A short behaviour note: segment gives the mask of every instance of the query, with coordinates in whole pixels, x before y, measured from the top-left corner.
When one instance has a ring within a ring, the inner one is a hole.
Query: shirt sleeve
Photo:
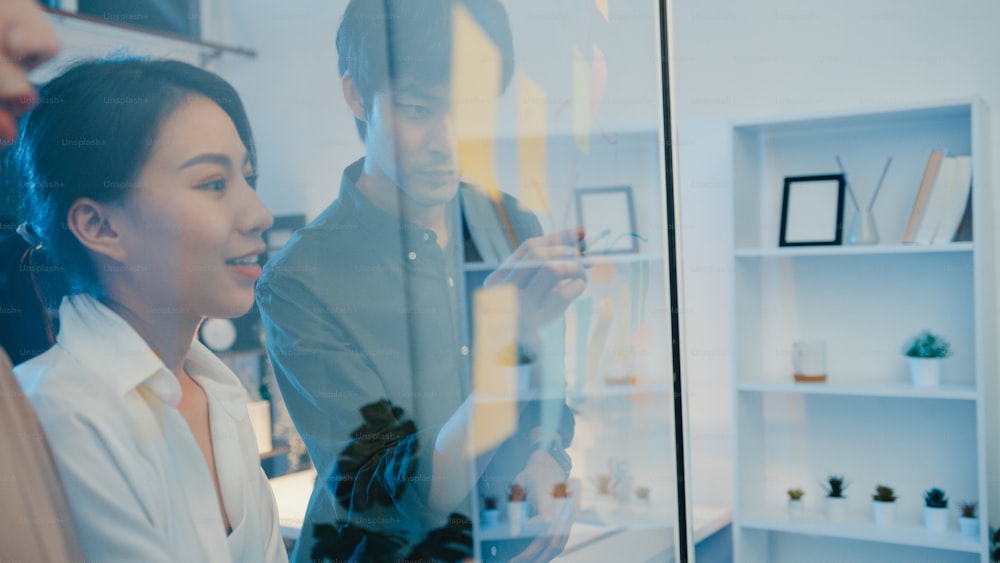
[[[82,549],[88,561],[105,561],[171,563],[173,550],[155,524],[149,507],[141,503],[138,489],[142,485],[128,481],[125,471],[95,425],[80,415],[72,412],[63,405],[43,400],[33,404],[48,438],[60,477],[63,483]]]
[[[398,409],[385,408],[387,393],[381,376],[364,353],[325,312],[328,308],[305,285],[290,275],[279,279],[265,276],[256,293],[265,331],[268,352],[281,393],[296,428],[302,437],[319,476],[337,511],[369,508],[374,503],[384,506],[395,504],[403,513],[426,510],[427,479],[412,479],[415,471],[430,475],[434,429],[416,429]],[[408,488],[420,487],[420,494],[406,496],[406,507],[400,504]]]

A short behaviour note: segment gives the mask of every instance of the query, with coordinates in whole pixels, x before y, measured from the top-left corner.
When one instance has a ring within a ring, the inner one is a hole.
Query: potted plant
[[[896,508],[896,498],[893,488],[880,484],[876,486],[872,504],[874,522],[879,526],[890,526],[894,523]]]
[[[646,502],[648,503],[650,500],[651,487],[641,485],[634,488],[634,493],[636,497],[639,501]]]
[[[959,504],[960,510],[959,527],[962,535],[973,537],[979,536],[979,520],[977,512],[978,503],[974,501],[972,502],[963,502]]]
[[[554,515],[558,519],[564,519],[569,517],[572,513],[572,492],[569,488],[566,482],[555,483],[552,491]]]
[[[512,377],[511,386],[516,392],[523,393],[529,391],[532,385],[531,377],[532,373],[532,367],[535,361],[534,355],[526,348],[518,344],[516,345],[512,343],[504,347],[500,353],[498,360],[500,365],[514,368]]]
[[[989,541],[990,541],[990,558],[991,562],[996,563],[1000,562],[1000,528],[995,530],[991,530]]]
[[[925,527],[932,532],[942,532],[946,530],[947,526],[947,513],[948,499],[944,491],[938,488],[933,488],[925,492],[924,499],[925,501],[924,514]]]
[[[520,533],[521,527],[528,517],[528,509],[525,490],[521,485],[514,483],[511,487],[508,493],[508,498],[507,513],[512,535],[516,535]]]
[[[942,361],[951,355],[950,344],[942,337],[925,330],[912,340],[905,349],[905,354],[909,360],[911,379],[914,385],[920,387],[930,387],[937,386],[940,379]]]
[[[827,514],[829,520],[836,522],[840,522],[846,520],[847,510],[847,499],[843,494],[848,485],[843,476],[830,474],[824,486],[827,494],[826,498]]]
[[[482,512],[482,523],[483,527],[491,527],[497,525],[499,521],[499,511],[496,497],[488,496],[483,499],[484,504],[484,508]]]
[[[801,488],[792,488],[787,491],[788,497],[788,511],[791,519],[800,519],[804,513],[804,502],[802,499],[804,492]]]

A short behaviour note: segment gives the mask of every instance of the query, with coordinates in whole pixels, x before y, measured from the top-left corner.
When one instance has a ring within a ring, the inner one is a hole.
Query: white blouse
[[[287,557],[280,534],[274,497],[260,465],[255,439],[248,417],[246,393],[235,374],[198,341],[193,342],[184,367],[207,395],[212,444],[223,502],[233,530],[227,537],[210,471],[195,438],[177,408],[182,392],[176,377],[125,320],[93,298],[79,295],[65,298],[60,306],[60,330],[56,345],[47,352],[16,367],[15,372],[46,433],[65,489],[81,546],[87,560],[120,562],[286,562]]]

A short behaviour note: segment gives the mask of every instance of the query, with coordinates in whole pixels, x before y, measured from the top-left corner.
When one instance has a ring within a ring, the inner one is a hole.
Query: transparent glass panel
[[[559,2],[352,1],[341,20],[337,42],[343,90],[363,140],[363,158],[346,167],[337,201],[293,237],[272,261],[261,305],[277,382],[317,470],[317,484],[299,537],[296,557],[439,558],[449,560],[673,561],[677,552],[678,482],[675,448],[674,346],[667,225],[667,176],[661,55],[660,4],[650,0]]]

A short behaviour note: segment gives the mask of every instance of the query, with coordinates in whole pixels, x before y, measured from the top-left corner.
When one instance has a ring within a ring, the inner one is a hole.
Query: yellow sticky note
[[[596,7],[600,12],[606,21],[609,21],[608,0],[595,0]]]
[[[573,53],[573,80],[574,90],[572,102],[573,122],[573,128],[575,135],[576,143],[582,152],[589,153],[590,122],[591,114],[591,76],[590,61],[574,46]]]
[[[546,187],[546,129],[545,94],[541,87],[525,75],[519,74],[517,82],[518,112],[518,148],[520,188],[519,199],[522,207],[534,212],[545,213],[549,211],[549,200]]]
[[[510,353],[511,346],[516,346],[517,328],[517,288],[510,283],[499,286],[478,289],[473,298],[474,352],[472,364],[472,380],[476,401],[472,422],[471,443],[468,444],[470,456],[477,456],[495,447],[514,434],[517,420],[516,401],[512,378],[512,368],[505,359]]]
[[[465,7],[457,3],[453,11],[453,33],[451,95],[453,123],[458,145],[458,160],[460,172],[466,181],[482,186],[491,199],[498,202],[501,196],[496,179],[494,159],[494,143],[497,102],[500,91],[502,62],[500,52]]]
[[[613,259],[600,257],[594,259],[592,265],[590,275],[590,279],[593,284],[608,284],[615,280],[615,265]]]

